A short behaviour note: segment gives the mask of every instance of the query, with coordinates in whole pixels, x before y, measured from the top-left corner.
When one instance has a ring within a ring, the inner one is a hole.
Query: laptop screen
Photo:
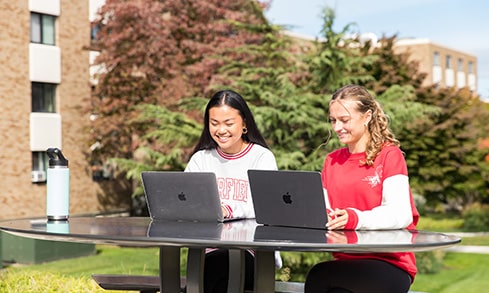
[[[248,174],[257,223],[266,225],[326,229],[327,217],[326,206],[320,173],[311,171],[283,171],[261,170],[249,170]]]
[[[150,216],[153,220],[192,221],[207,221],[222,222],[223,218],[216,180],[215,174],[210,172],[146,171],[148,172],[142,172],[141,177]]]

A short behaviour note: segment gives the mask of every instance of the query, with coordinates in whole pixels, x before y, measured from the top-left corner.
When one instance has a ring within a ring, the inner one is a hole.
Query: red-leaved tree
[[[264,35],[252,28],[268,25],[263,13],[264,3],[252,0],[195,0],[191,1],[171,0],[140,0],[136,1],[108,0],[98,13],[98,17],[93,25],[99,29],[91,47],[100,52],[96,62],[102,69],[97,77],[98,82],[93,92],[91,113],[96,117],[92,124],[90,144],[99,146],[92,154],[92,159],[99,161],[110,157],[131,158],[137,146],[140,130],[127,123],[137,114],[134,106],[145,103],[170,106],[183,97],[207,96],[213,76],[229,61],[244,58],[236,49],[244,45],[260,44]]]

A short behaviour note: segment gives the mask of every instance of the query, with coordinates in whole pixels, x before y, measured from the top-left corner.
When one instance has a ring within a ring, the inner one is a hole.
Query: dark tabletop
[[[403,251],[424,251],[445,248],[455,245],[461,241],[459,237],[433,232],[400,230],[342,231],[331,231],[316,229],[265,226],[257,225],[254,220],[242,220],[223,223],[183,222],[152,222],[149,218],[137,217],[72,217],[66,222],[49,222],[45,219],[30,219],[8,220],[0,222],[0,229],[10,233],[26,237],[48,240],[138,246],[218,247],[223,248],[295,251],[388,252]]]

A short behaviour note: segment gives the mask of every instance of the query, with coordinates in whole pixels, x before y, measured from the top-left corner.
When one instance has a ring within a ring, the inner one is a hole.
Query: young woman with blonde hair
[[[400,229],[415,229],[419,216],[414,204],[410,188],[406,163],[399,142],[389,128],[388,119],[379,103],[375,99],[364,87],[356,85],[348,85],[341,88],[334,93],[329,105],[329,120],[340,141],[347,146],[327,155],[322,172],[322,180],[329,209],[327,228],[331,230],[347,229],[351,230]],[[317,264],[310,271],[306,280],[305,293],[326,292],[383,293],[408,292],[417,271],[414,253],[403,252],[401,253],[364,253],[360,254],[334,253],[335,260]]]

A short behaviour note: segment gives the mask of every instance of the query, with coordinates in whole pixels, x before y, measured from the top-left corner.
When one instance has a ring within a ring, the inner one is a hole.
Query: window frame
[[[438,66],[440,65],[439,60],[440,55],[439,52],[435,51],[433,55],[433,64],[434,66]]]
[[[51,83],[31,82],[31,112],[38,113],[57,113],[56,96],[57,84]]]
[[[46,151],[32,151],[32,171],[47,171],[48,166],[49,162],[49,158]]]
[[[450,69],[452,68],[451,63],[452,63],[451,60],[451,55],[447,55],[445,59],[445,63],[446,69]]]
[[[30,42],[33,43],[48,45],[56,45],[56,16],[34,12],[31,12],[30,19]]]

